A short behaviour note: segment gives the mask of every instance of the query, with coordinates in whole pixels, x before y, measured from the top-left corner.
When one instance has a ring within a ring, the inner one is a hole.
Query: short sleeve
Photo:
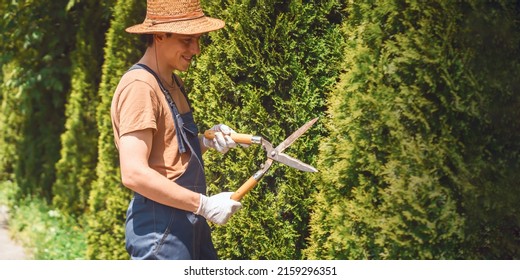
[[[134,80],[121,90],[116,107],[116,111],[118,112],[119,128],[119,137],[125,134],[132,132],[151,128],[155,132],[157,129],[157,120],[159,113],[159,108],[156,95],[151,86],[145,82],[138,80]]]

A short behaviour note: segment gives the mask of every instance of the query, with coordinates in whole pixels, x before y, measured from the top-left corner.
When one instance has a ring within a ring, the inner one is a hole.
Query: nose
[[[199,55],[200,53],[200,47],[199,40],[197,39],[195,40],[193,40],[190,46],[190,51],[195,55]]]

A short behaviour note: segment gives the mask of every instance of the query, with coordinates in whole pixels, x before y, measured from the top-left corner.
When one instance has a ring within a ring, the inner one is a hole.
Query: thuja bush
[[[113,94],[121,77],[132,64],[136,62],[142,53],[140,37],[124,31],[126,27],[136,24],[144,18],[146,1],[121,0],[116,2],[110,27],[107,34],[107,40],[105,51],[102,78],[99,92],[100,102],[97,109],[97,124],[99,133],[98,146],[98,163],[96,167],[96,179],[92,187],[89,200],[89,216],[88,248],[87,255],[89,259],[128,259],[128,255],[125,250],[124,235],[124,225],[126,209],[132,193],[121,184],[120,177],[118,153],[114,144],[110,115],[110,106]]]
[[[338,86],[328,97],[330,120],[326,123],[330,135],[320,147],[319,169],[323,170],[317,203],[312,219],[311,245],[306,251],[307,257],[316,259],[473,259],[519,258],[519,245],[518,194],[519,140],[519,117],[514,108],[519,105],[518,88],[519,60],[518,8],[508,0],[486,3],[479,1],[389,1],[356,2],[348,7],[345,28],[348,38],[348,46],[345,51],[345,71]]]
[[[341,48],[344,41],[339,26],[342,20],[342,1],[268,1],[206,1],[207,12],[226,21],[226,27],[209,35],[206,39],[203,53],[186,76],[186,80],[195,109],[196,118],[202,131],[218,123],[226,123],[240,133],[248,133],[262,136],[276,145],[309,120],[323,116],[325,105],[324,95],[334,83],[339,71]],[[314,176],[274,162],[270,170],[253,190],[242,201],[244,207],[225,227],[214,227],[213,237],[221,259],[301,259],[308,234],[309,213],[313,206]],[[252,175],[267,158],[264,151],[257,146],[253,145],[246,149],[234,149],[223,155],[211,152],[205,154],[206,171],[210,195],[224,190],[234,191]],[[320,121],[285,151],[305,162],[315,164],[318,145],[323,128]]]
[[[98,152],[97,148],[98,134],[96,112],[99,101],[98,89],[101,77],[101,65],[103,61],[103,47],[105,43],[105,36],[108,26],[111,5],[113,1],[90,0],[68,7],[79,17],[75,49],[71,56],[72,69],[71,86],[71,92],[67,101],[65,113],[66,119],[64,132],[61,136],[61,156],[56,166],[56,180],[53,185],[53,204],[62,211],[79,217],[88,210],[88,201],[91,187],[96,177],[94,170],[97,164]]]

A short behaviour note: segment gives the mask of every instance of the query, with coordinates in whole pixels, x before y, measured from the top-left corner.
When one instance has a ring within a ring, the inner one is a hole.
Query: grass
[[[86,237],[86,228],[87,224],[84,218],[74,218],[66,215],[47,204],[44,200],[37,198],[26,198],[20,201],[14,202],[13,197],[17,190],[17,186],[12,181],[0,182],[0,204],[7,205],[10,210],[9,229],[12,236],[22,244],[32,259],[43,260],[68,260],[85,259],[87,246]]]

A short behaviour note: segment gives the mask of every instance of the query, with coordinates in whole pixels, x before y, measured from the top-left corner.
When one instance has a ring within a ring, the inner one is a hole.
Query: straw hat
[[[146,17],[143,23],[132,26],[126,29],[127,32],[141,34],[164,33],[188,34],[186,35],[205,33],[223,28],[225,24],[222,20],[205,16],[202,10],[199,0],[147,0],[147,10]]]

